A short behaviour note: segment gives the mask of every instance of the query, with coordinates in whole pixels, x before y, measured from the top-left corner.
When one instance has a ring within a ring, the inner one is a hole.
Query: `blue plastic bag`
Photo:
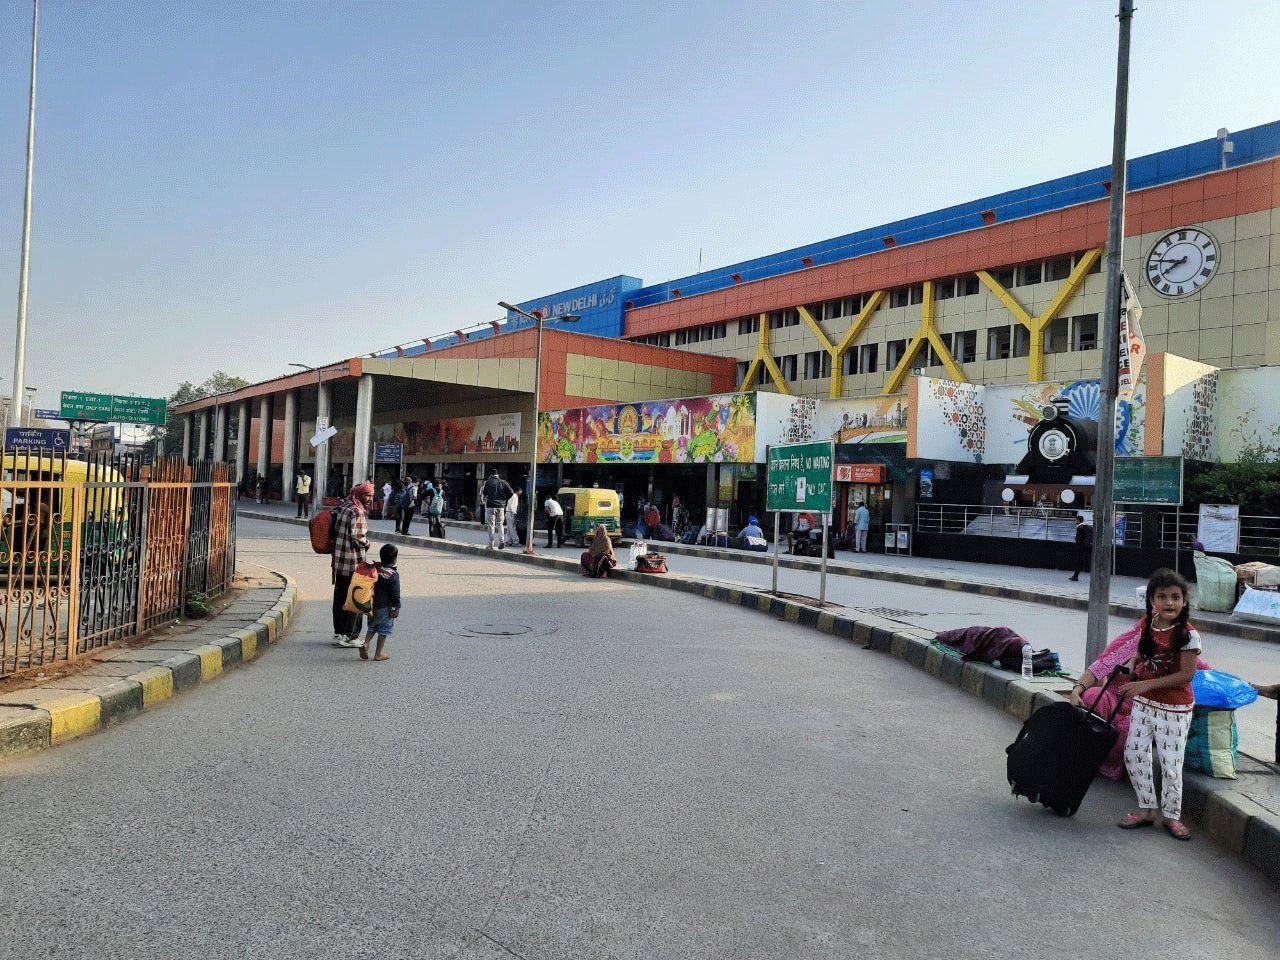
[[[1192,689],[1196,705],[1209,708],[1231,710],[1240,708],[1256,701],[1259,694],[1247,682],[1231,674],[1213,670],[1197,670],[1192,680]]]

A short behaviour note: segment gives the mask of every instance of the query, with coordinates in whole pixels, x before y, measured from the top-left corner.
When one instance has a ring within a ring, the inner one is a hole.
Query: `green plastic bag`
[[[1217,709],[1195,706],[1185,752],[1185,767],[1209,774],[1215,778],[1237,779],[1238,747],[1238,734],[1234,710]]]

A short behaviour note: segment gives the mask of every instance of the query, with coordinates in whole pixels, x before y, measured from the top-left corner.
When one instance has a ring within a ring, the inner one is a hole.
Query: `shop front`
[[[911,511],[910,471],[905,455],[905,444],[882,443],[862,444],[836,444],[834,524],[840,532],[852,527],[857,504],[864,503],[869,510],[871,523],[868,539],[868,549],[877,552],[883,549],[886,524],[901,524]]]

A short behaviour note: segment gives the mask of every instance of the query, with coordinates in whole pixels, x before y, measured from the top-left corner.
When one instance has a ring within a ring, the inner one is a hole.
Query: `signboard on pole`
[[[5,432],[5,450],[26,449],[63,453],[70,449],[70,430],[23,428],[8,428]]]
[[[1115,502],[1129,504],[1181,505],[1183,501],[1183,457],[1116,457],[1113,484]]]
[[[46,409],[36,408],[34,412],[35,417],[40,420],[59,420],[63,419],[62,415],[60,410],[52,409]]]
[[[61,395],[61,405],[57,419],[109,422],[124,422],[160,426],[165,424],[167,419],[167,402],[162,398],[155,398],[63,391]]]
[[[1239,549],[1240,525],[1238,505],[1219,505],[1201,504],[1199,513],[1198,538],[1206,553],[1238,553]]]
[[[768,448],[766,499],[766,510],[778,512],[812,512],[826,514],[832,510],[834,451],[832,441],[814,442],[773,446]]]
[[[403,444],[399,443],[375,443],[375,463],[380,464],[401,464],[403,456]]]

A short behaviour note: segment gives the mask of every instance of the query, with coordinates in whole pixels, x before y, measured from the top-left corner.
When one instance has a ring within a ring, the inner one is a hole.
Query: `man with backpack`
[[[418,501],[418,485],[414,477],[410,476],[406,478],[396,529],[400,533],[406,535],[410,533],[410,526]]]
[[[369,549],[367,512],[374,499],[373,483],[364,482],[352,488],[347,499],[343,500],[333,512],[333,550],[332,559],[333,601],[332,608],[335,646],[360,647],[361,617],[344,609],[352,577],[359,563],[363,562]]]
[[[509,484],[499,476],[497,469],[493,468],[481,490],[481,499],[485,509],[485,516],[488,533],[488,549],[504,549],[505,543],[504,521],[507,503],[515,493]]]

